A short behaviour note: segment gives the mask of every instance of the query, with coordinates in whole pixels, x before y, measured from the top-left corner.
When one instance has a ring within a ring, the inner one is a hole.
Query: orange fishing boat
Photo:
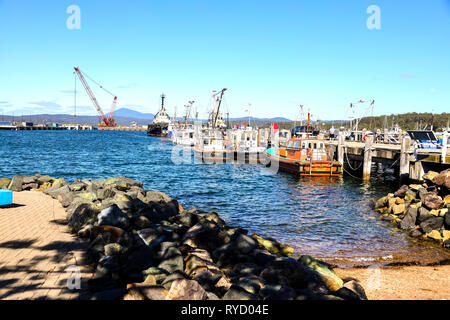
[[[308,116],[308,128],[305,137],[294,137],[289,140],[287,148],[278,148],[274,147],[270,148],[265,153],[272,163],[276,161],[281,171],[297,174],[304,176],[322,176],[337,177],[342,175],[343,169],[340,163],[331,159],[329,159],[325,148],[325,144],[324,140],[316,137],[310,137],[309,132],[309,113]]]

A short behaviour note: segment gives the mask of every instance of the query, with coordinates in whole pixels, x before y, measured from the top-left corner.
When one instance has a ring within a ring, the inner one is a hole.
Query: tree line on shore
[[[449,127],[450,123],[450,113],[443,113],[439,114],[429,113],[420,113],[412,112],[410,113],[363,117],[359,120],[358,129],[366,129],[370,130],[387,128],[388,129],[392,126],[397,125],[404,130],[430,130],[432,127],[434,131],[441,131]],[[314,128],[328,130],[332,127],[339,129],[341,127],[350,128],[350,120],[338,120],[328,121],[312,120],[310,124]],[[289,121],[277,123],[279,130],[290,130],[301,124],[300,121]],[[265,127],[270,127],[271,123],[258,121],[251,121],[252,126]],[[306,121],[304,120],[302,125],[306,125]],[[353,124],[355,124],[355,120],[353,120]]]

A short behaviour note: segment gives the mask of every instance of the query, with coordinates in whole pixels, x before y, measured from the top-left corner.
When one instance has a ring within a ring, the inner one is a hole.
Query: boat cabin
[[[302,160],[308,160],[312,158],[312,160],[318,160],[327,161],[327,154],[324,142],[322,139],[312,138],[293,138],[288,141],[288,146],[284,149],[279,149],[279,154],[284,157],[297,159]]]

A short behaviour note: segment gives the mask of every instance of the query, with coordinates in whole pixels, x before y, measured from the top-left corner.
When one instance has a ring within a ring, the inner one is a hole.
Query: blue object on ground
[[[10,205],[12,204],[13,192],[9,190],[0,190],[0,206]]]

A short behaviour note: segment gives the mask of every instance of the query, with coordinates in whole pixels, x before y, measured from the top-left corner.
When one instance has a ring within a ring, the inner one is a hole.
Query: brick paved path
[[[81,288],[85,287],[84,283],[91,275],[88,268],[81,266],[82,260],[82,254],[86,249],[87,243],[81,241],[69,233],[65,221],[65,211],[59,202],[40,192],[20,192],[13,195],[14,205],[7,208],[0,208],[0,299],[12,299],[16,300],[31,299],[56,299],[60,300],[79,299],[80,291],[67,289],[67,279],[75,274],[66,271],[68,267],[76,265],[80,266],[82,281]]]

